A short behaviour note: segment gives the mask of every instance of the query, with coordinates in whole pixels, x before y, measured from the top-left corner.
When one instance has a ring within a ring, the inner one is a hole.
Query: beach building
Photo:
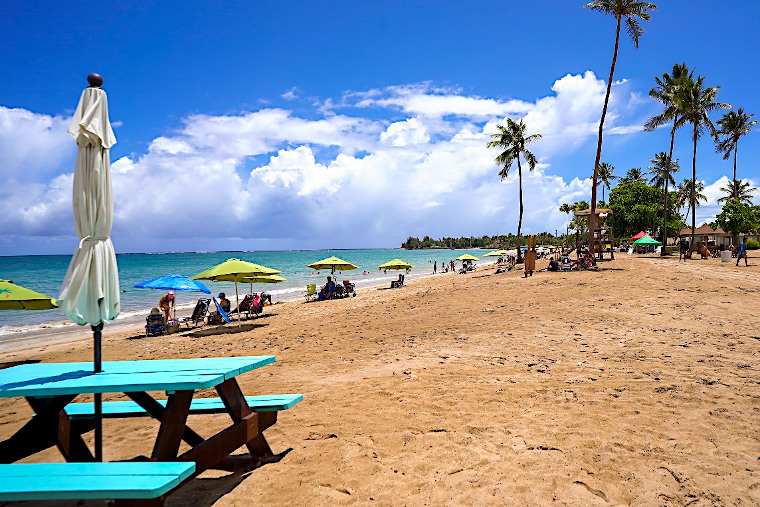
[[[696,228],[694,233],[696,242],[706,239],[708,247],[714,247],[721,250],[729,248],[732,242],[731,234],[726,232],[720,227],[714,229],[707,225],[703,225],[703,226]],[[691,228],[684,228],[679,233],[679,237],[690,241],[691,233]]]

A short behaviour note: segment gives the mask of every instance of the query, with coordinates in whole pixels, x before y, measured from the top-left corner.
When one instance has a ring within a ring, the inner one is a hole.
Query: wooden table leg
[[[40,451],[56,445],[67,461],[94,461],[92,454],[81,437],[81,432],[72,428],[71,422],[63,410],[65,406],[74,399],[77,395],[68,395],[48,398],[26,398],[36,415],[10,438],[0,443],[0,463],[11,463]]]
[[[252,412],[246,401],[244,396],[235,378],[231,378],[215,387],[226,408],[235,423],[237,423],[248,417]],[[260,430],[257,435],[245,443],[250,453],[255,459],[260,460],[272,456],[273,454],[270,447],[265,438]]]
[[[154,418],[160,421],[163,419],[165,408],[152,397],[144,392],[127,392],[126,395],[141,406],[143,408]],[[197,445],[204,441],[202,437],[190,428],[186,426],[185,427],[182,438],[188,445],[193,446]]]
[[[170,395],[162,415],[161,424],[153,451],[152,455],[152,459],[159,461],[169,461],[176,458],[178,454],[180,444],[186,428],[186,423],[193,395],[193,390],[182,390]]]

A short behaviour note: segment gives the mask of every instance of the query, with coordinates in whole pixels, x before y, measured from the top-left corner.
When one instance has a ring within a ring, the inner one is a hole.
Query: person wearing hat
[[[162,296],[159,302],[159,308],[164,311],[165,318],[165,322],[169,322],[173,316],[175,302],[173,290],[169,290],[168,293]]]
[[[225,313],[229,313],[231,308],[231,303],[226,297],[224,292],[218,294],[219,302],[219,306],[223,309]]]

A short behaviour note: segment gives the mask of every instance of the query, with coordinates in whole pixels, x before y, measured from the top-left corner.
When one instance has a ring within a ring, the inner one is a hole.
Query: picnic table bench
[[[130,500],[132,505],[139,504],[139,500],[152,500],[144,503],[149,504],[163,501],[162,497],[189,477],[195,469],[195,464],[191,462],[114,462],[106,463],[96,462],[94,463],[42,463],[4,464],[0,465],[0,501],[101,499]]]
[[[245,446],[255,461],[274,455],[262,432],[276,422],[278,411],[290,408],[303,399],[301,394],[253,396],[244,397],[236,380],[236,376],[274,362],[274,356],[102,362],[103,372],[93,373],[91,363],[44,363],[20,365],[0,371],[0,397],[25,397],[36,414],[13,435],[0,443],[0,463],[11,463],[56,445],[67,462],[93,462],[95,458],[81,436],[94,428],[94,403],[70,403],[81,393],[125,393],[131,400],[102,403],[103,416],[112,418],[150,416],[161,422],[150,458],[151,462],[194,462],[194,469],[178,483],[189,480],[211,467],[240,447]],[[189,414],[229,413],[232,424],[209,438],[203,438],[187,425]],[[218,398],[193,398],[195,391],[210,388],[217,390]],[[157,400],[147,392],[165,391],[168,399]],[[181,440],[189,444],[190,449],[179,455]],[[0,483],[9,482],[0,475]]]

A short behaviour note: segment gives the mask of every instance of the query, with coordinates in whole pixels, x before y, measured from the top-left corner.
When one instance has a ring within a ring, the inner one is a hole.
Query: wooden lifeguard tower
[[[592,251],[599,260],[604,260],[604,253],[609,245],[610,260],[614,260],[614,231],[611,223],[608,228],[601,225],[603,219],[613,214],[612,209],[598,208],[595,211],[597,228],[593,232],[593,245],[588,246],[588,234],[581,235],[580,231],[576,231],[576,251],[579,256],[581,249],[585,247]],[[591,213],[591,209],[575,210],[573,216],[580,217],[590,217]],[[585,230],[588,233],[588,224]]]

